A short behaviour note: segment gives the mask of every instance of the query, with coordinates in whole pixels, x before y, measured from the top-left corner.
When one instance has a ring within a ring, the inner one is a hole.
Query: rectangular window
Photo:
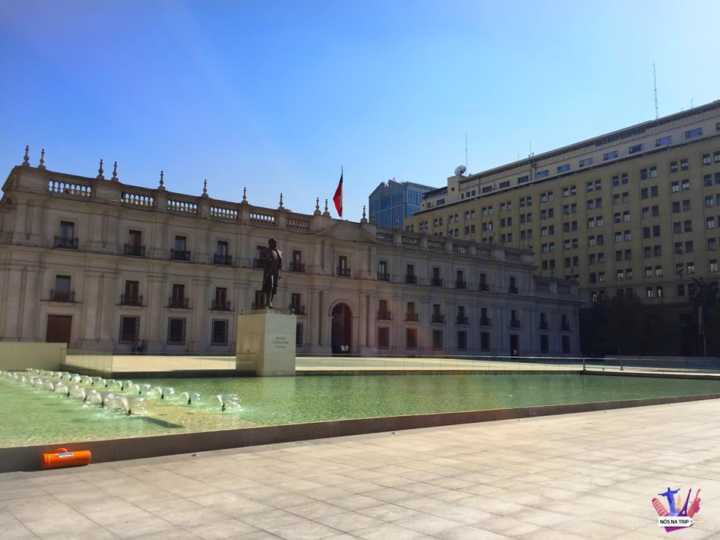
[[[480,337],[480,347],[481,351],[486,352],[490,351],[490,336],[489,332],[481,332]]]
[[[129,245],[133,247],[140,247],[142,244],[142,232],[138,230],[129,230]]]
[[[593,163],[593,158],[591,157],[589,158],[585,158],[580,160],[579,163],[579,167],[581,168],[591,166]]]
[[[413,328],[406,328],[406,349],[417,349],[417,329]]]
[[[217,241],[216,248],[216,254],[222,257],[226,257],[228,255],[229,251],[229,245],[227,241],[221,240]]]
[[[570,165],[568,164],[564,164],[557,167],[557,172],[560,173],[566,172],[570,170]]]
[[[66,297],[70,298],[71,292],[71,276],[61,275],[56,275],[55,282],[55,296],[59,298]]]
[[[73,240],[75,235],[74,230],[75,226],[73,222],[61,221],[60,224],[60,237],[64,240]]]
[[[184,236],[176,236],[175,239],[175,250],[178,251],[186,251],[187,249],[187,238]]]
[[[459,351],[463,351],[467,350],[467,335],[466,331],[458,331],[457,334],[457,348]]]
[[[433,350],[439,351],[443,349],[443,330],[433,330],[432,335]]]
[[[228,341],[228,320],[212,320],[212,327],[211,336],[213,345],[227,345]]]
[[[184,284],[172,284],[172,302],[182,303],[185,299],[184,290]]]
[[[378,347],[385,349],[389,348],[390,344],[390,338],[389,327],[378,327]]]
[[[185,343],[185,333],[186,319],[182,318],[170,318],[168,321],[168,344],[181,344]]]
[[[637,144],[630,147],[628,151],[629,154],[634,154],[642,151],[642,144]]]
[[[304,326],[303,322],[297,322],[296,327],[296,347],[300,347],[304,345]]]
[[[685,131],[685,140],[689,140],[701,137],[703,133],[703,131],[701,127]]]
[[[670,136],[666,136],[656,139],[655,146],[658,147],[670,145],[672,142],[672,137]]]
[[[121,317],[120,324],[120,332],[119,341],[122,343],[135,343],[139,341],[139,331],[140,317]]]
[[[139,288],[139,281],[127,280],[125,283],[124,294],[121,303],[125,305],[136,305],[140,303]]]
[[[607,152],[603,154],[603,161],[607,161],[609,160],[616,159],[617,158],[619,154],[617,150]]]
[[[540,349],[542,354],[547,354],[549,351],[549,336],[545,334],[541,334],[543,335],[540,335]]]

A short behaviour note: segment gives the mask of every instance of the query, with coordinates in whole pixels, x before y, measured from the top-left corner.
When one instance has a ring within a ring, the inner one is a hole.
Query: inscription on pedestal
[[[236,368],[239,373],[251,373],[261,376],[286,376],[295,374],[296,332],[297,318],[293,315],[283,314],[270,310],[264,310],[248,314],[243,314],[238,317],[236,360]]]

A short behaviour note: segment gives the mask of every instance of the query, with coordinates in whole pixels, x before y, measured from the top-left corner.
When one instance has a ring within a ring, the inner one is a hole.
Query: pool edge
[[[720,394],[701,395],[583,403],[474,411],[454,412],[341,420],[226,430],[82,442],[49,444],[20,447],[0,448],[0,473],[22,471],[39,470],[41,453],[61,447],[71,450],[90,449],[93,454],[93,462],[97,463],[236,448],[270,444],[413,429],[492,421],[597,411],[716,399],[720,399]]]

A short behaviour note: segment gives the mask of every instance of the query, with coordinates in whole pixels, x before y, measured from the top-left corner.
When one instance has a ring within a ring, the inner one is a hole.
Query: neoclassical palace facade
[[[415,233],[378,229],[364,219],[359,223],[333,219],[318,207],[312,215],[270,208],[213,199],[205,189],[200,197],[166,191],[162,177],[157,188],[140,187],[104,177],[103,170],[94,178],[49,171],[42,158],[38,167],[29,165],[27,154],[24,163],[12,169],[3,187],[0,217],[0,340],[67,341],[71,350],[167,354],[196,353],[221,354],[234,353],[237,314],[252,310],[263,275],[257,267],[257,249],[275,237],[284,259],[276,307],[297,314],[297,351],[312,354],[346,353],[367,355],[494,354],[576,354],[578,350],[578,299],[576,287],[567,281],[536,277],[530,251]]]

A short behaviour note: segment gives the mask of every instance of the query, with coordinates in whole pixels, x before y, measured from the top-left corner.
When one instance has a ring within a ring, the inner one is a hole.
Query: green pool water
[[[192,406],[158,400],[149,401],[147,416],[126,416],[19,383],[0,379],[0,447],[130,437],[343,419],[578,403],[720,393],[720,381],[659,378],[549,374],[447,374],[328,376],[303,376],[283,378],[197,378],[138,380],[164,386],[173,386],[178,393],[185,391],[198,392],[202,397],[201,403]],[[214,395],[232,392],[240,396],[242,405],[239,409],[221,414]]]

